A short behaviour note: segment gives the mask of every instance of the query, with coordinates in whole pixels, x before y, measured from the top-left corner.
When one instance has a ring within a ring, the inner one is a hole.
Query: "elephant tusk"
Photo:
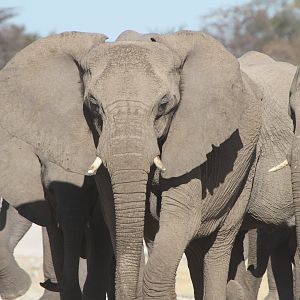
[[[156,167],[162,172],[166,171],[166,169],[163,164],[159,157],[160,156],[156,156],[154,159],[154,161],[153,161]]]
[[[89,168],[87,173],[89,174],[87,175],[94,175],[97,171],[101,165],[102,163],[102,161],[100,157],[96,157],[95,161],[93,163]]]
[[[274,172],[279,170],[283,168],[289,164],[288,161],[289,160],[286,160],[284,161],[278,165],[268,170],[268,172]]]

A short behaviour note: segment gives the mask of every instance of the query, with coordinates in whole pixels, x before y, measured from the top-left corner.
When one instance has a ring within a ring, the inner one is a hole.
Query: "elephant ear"
[[[6,66],[0,73],[0,126],[11,135],[31,145],[34,151],[42,160],[45,158],[69,171],[84,174],[95,157],[95,147],[93,139],[83,113],[83,88],[81,79],[80,66],[81,61],[91,48],[105,42],[106,36],[101,34],[74,32],[66,32],[36,41],[18,53]]]
[[[188,31],[181,31],[174,33],[163,35],[152,36],[151,40],[163,43],[168,47],[178,53],[182,61],[181,80],[180,85],[181,97],[179,106],[173,118],[168,135],[162,151],[162,160],[167,170],[161,175],[165,178],[178,177],[192,170],[207,160],[207,154],[212,151],[213,146],[218,146],[231,136],[238,129],[240,119],[246,106],[246,98],[239,64],[236,58],[232,55],[217,41],[205,33]]]

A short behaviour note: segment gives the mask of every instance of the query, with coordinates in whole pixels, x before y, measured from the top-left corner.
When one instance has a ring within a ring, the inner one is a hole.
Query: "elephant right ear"
[[[95,147],[93,139],[83,113],[83,89],[80,70],[81,61],[90,49],[104,42],[107,37],[101,34],[74,32],[66,32],[36,41],[18,53],[5,67],[0,73],[0,126],[11,135],[31,145],[34,151],[41,159],[45,158],[69,171],[86,175],[88,168],[95,158]]]
[[[179,106],[173,118],[168,135],[162,151],[162,160],[167,170],[161,175],[165,178],[178,177],[199,166],[207,160],[207,154],[212,151],[213,145],[217,147],[232,135],[239,127],[240,119],[247,105],[246,91],[243,83],[239,64],[236,58],[232,55],[216,40],[203,32],[181,31],[176,33],[154,36],[150,40],[163,43],[168,47],[178,53],[182,60],[181,81],[181,98]]]

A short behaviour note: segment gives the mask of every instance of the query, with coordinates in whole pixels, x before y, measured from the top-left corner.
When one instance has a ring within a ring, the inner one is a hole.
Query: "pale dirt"
[[[32,285],[29,291],[23,296],[17,299],[22,300],[38,300],[41,295],[42,295],[43,291],[39,284],[43,280],[42,269],[42,252],[41,231],[38,226],[33,226],[23,239],[15,250],[15,254],[20,265],[28,272],[32,279]],[[176,288],[178,299],[182,300],[193,299],[193,291],[191,283],[185,258],[183,258],[181,262],[177,273],[176,284]],[[268,291],[268,287],[266,278],[264,278],[260,291],[258,299],[263,300]]]

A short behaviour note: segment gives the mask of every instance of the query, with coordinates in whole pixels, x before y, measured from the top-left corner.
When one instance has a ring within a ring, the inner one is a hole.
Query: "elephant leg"
[[[272,267],[271,261],[270,259],[268,264],[267,271],[267,275],[269,291],[267,296],[266,296],[264,300],[279,300],[279,297],[277,289],[276,283],[273,272]]]
[[[256,229],[248,231],[247,236],[242,236],[246,233],[239,233],[236,239],[234,248],[233,249],[231,257],[239,260],[238,261],[237,267],[233,267],[236,269],[230,271],[231,275],[230,275],[229,279],[234,279],[239,285],[230,283],[227,289],[227,293],[230,293],[231,295],[229,299],[237,299],[234,291],[234,287],[240,290],[240,286],[242,289],[243,299],[252,300],[258,299],[257,298],[260,286],[265,269],[258,270],[257,265],[257,258],[261,263],[264,250],[263,248],[257,249],[257,233]],[[245,249],[248,254],[248,264],[252,269],[252,272],[246,269],[244,254],[244,250],[243,245],[245,245],[244,239],[246,237],[248,242]],[[268,252],[266,252],[265,259],[268,260]],[[259,253],[259,260],[257,257],[257,253]],[[256,275],[253,270],[257,271]],[[231,291],[228,290],[230,286]]]
[[[51,252],[48,234],[46,228],[42,226],[43,246],[43,266],[44,278],[44,282],[39,284],[45,289],[43,296],[38,300],[55,300],[60,298],[59,293],[59,289],[57,280],[54,268]]]
[[[231,300],[244,300],[244,277],[246,273],[246,269],[244,253],[244,242],[246,231],[240,231],[237,236],[235,240],[231,254],[228,277],[228,282],[226,292],[226,299]]]
[[[187,248],[186,247],[185,253],[187,258],[188,266],[194,290],[194,294],[195,300],[202,300],[203,298],[203,271],[204,255],[203,246],[201,242],[201,240],[197,239],[192,241],[191,241]]]
[[[190,186],[191,182],[182,184],[175,188],[171,188],[162,194],[162,204],[160,216],[159,229],[155,237],[152,251],[145,268],[143,283],[143,293],[144,299],[154,299],[165,300],[176,299],[175,286],[175,280],[177,268],[187,246],[193,237],[196,230],[198,214],[195,210],[191,210],[190,207],[195,207],[195,202],[200,198],[191,196],[195,194],[196,191],[201,193],[201,182],[196,181],[197,186]]]
[[[228,278],[229,266],[231,251],[233,247],[234,239],[235,234],[237,234],[238,228],[234,234],[234,232],[229,233],[220,229],[217,233],[212,236],[213,240],[214,239],[206,254],[204,258],[204,300],[226,300],[227,278]]]
[[[31,283],[31,280],[28,274],[21,268],[19,266],[14,257],[13,252],[15,247],[19,241],[29,229],[32,223],[17,213],[17,211],[5,201],[3,201],[0,213],[0,294],[3,299],[14,299],[25,294],[30,287]]]
[[[113,272],[109,269],[112,267],[113,255],[113,250],[110,235],[103,219],[99,203],[97,203],[92,211],[94,211],[92,219],[90,222],[90,227],[86,230],[87,250],[87,276],[83,291],[83,299],[90,300],[96,300],[106,299],[106,295],[110,287],[110,277]]]
[[[191,238],[190,232],[187,232],[185,224],[178,220],[177,226],[162,226],[156,236],[153,249],[145,268],[143,283],[143,299],[150,299],[165,300],[176,299],[175,286],[175,279],[178,266],[186,247]]]
[[[61,296],[62,300],[81,300],[82,296],[79,281],[79,262],[81,251],[81,245],[83,240],[84,230],[84,223],[79,220],[72,220],[64,219],[60,221],[63,235],[63,244],[64,256],[63,273],[62,280],[60,283],[61,291]]]
[[[61,284],[63,277],[64,252],[63,245],[63,236],[61,231],[57,226],[57,225],[54,221],[53,224],[49,224],[46,228],[49,239],[50,248],[51,252],[52,260],[55,273],[59,286],[59,292],[61,292]]]
[[[296,250],[294,254],[294,295],[295,299],[300,299],[300,257],[298,251],[299,251],[299,247],[296,247]]]
[[[273,250],[271,256],[271,260],[272,268],[278,292],[279,299],[290,300],[294,299],[293,292],[293,278],[292,265],[290,255],[290,251],[287,243],[281,243]]]

